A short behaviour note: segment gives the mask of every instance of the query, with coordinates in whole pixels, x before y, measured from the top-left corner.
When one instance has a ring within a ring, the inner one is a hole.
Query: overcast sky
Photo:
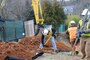
[[[71,1],[69,0],[63,0],[66,1]],[[56,0],[59,1],[63,1],[61,0]]]

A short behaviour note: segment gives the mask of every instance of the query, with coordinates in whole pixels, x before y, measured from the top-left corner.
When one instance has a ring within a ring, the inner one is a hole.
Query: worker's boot
[[[59,50],[54,51],[57,53],[58,53],[61,51]]]
[[[75,51],[75,55],[78,55],[79,53],[79,51]]]
[[[53,53],[59,53],[61,51],[58,49],[53,51],[55,52]]]
[[[85,55],[84,55],[80,58],[83,59],[87,56]]]

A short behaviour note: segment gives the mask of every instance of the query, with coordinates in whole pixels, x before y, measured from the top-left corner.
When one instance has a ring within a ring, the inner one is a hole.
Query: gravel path
[[[81,57],[79,56],[71,56],[70,53],[64,52],[59,52],[61,53],[53,54],[48,54],[46,53],[42,56],[36,59],[37,60],[83,60],[79,58]]]

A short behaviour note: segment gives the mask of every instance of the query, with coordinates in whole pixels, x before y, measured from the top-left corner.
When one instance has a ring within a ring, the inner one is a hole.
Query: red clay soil
[[[36,36],[34,37],[26,37],[21,40],[22,41],[16,42],[11,42],[7,43],[3,42],[0,42],[0,60],[4,60],[4,59],[8,54],[8,56],[12,56],[25,59],[26,60],[30,59],[28,60],[32,59],[30,58],[33,57],[36,53],[40,43],[40,37]],[[66,45],[60,42],[56,42],[57,46],[57,48],[63,51],[70,51],[71,49],[69,47],[65,46]],[[48,45],[48,47],[44,47],[44,50],[42,51],[46,50],[47,50],[47,51],[52,49],[52,45],[50,41],[47,45]]]
[[[71,48],[67,46],[62,42],[56,42],[57,48],[61,50],[62,51],[71,51]],[[52,47],[52,46],[51,42],[48,42],[47,46]]]

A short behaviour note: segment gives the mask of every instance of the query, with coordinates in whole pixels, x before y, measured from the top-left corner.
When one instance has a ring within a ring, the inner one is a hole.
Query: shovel
[[[34,60],[39,57],[43,55],[44,53],[45,52],[41,52],[37,53],[34,57],[33,55],[32,60]]]

